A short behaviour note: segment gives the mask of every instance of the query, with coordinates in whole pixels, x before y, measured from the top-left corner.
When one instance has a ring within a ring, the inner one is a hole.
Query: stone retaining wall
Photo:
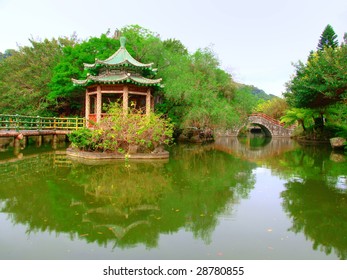
[[[81,151],[76,149],[70,148],[66,149],[66,154],[69,156],[81,158],[85,159],[100,160],[108,160],[112,159],[117,160],[123,159],[121,160],[130,159],[144,159],[142,160],[151,159],[168,159],[169,157],[169,152],[165,151],[158,153],[140,153],[128,155],[121,154],[117,153],[107,152],[93,152]]]

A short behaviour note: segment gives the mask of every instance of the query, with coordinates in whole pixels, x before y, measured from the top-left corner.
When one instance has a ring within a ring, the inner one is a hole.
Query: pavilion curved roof
[[[88,75],[86,80],[80,80],[72,79],[73,83],[80,85],[86,86],[92,82],[94,83],[96,82],[104,84],[130,83],[146,86],[160,86],[160,81],[161,83],[162,79],[152,79],[146,78],[135,74],[129,73],[127,73],[123,72],[125,73],[109,74],[96,76]]]
[[[125,37],[121,37],[120,40],[121,45],[120,47],[113,55],[108,58],[104,60],[95,59],[95,63],[92,64],[84,63],[84,67],[87,68],[94,68],[98,65],[114,67],[117,66],[133,66],[143,68],[152,68],[153,63],[149,63],[145,64],[138,61],[130,55],[130,54],[125,47],[126,39]]]
[[[105,60],[100,60],[96,59],[94,64],[90,64],[84,63],[85,68],[96,68],[97,66],[101,66],[100,68],[96,69],[98,73],[96,76],[88,74],[86,79],[82,80],[72,79],[72,82],[76,85],[80,85],[85,86],[89,85],[93,83],[110,84],[127,83],[134,84],[142,86],[161,86],[160,83],[163,79],[155,79],[143,77],[141,73],[145,70],[155,76],[157,69],[152,68],[153,63],[144,64],[140,62],[133,58],[125,48],[125,44],[126,40],[124,36],[120,38],[121,47],[110,57]]]

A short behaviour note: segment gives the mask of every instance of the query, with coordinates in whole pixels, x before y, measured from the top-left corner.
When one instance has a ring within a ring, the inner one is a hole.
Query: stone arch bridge
[[[293,126],[286,128],[283,123],[281,123],[277,120],[272,118],[269,116],[265,114],[259,113],[254,113],[256,114],[251,114],[246,121],[246,122],[239,126],[228,130],[223,133],[218,133],[219,135],[228,136],[238,136],[239,133],[242,128],[249,124],[255,125],[260,127],[268,137],[278,138],[282,137],[291,137],[295,127]]]

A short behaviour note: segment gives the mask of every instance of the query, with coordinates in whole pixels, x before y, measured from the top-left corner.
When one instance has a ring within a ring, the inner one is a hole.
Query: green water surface
[[[170,148],[170,159],[166,161],[126,161],[101,162],[80,161],[67,157],[63,150],[53,151],[48,148],[28,147],[15,156],[10,152],[0,152],[0,259],[235,259],[347,259],[347,157],[343,154],[334,153],[327,145],[304,147],[290,140],[278,140],[222,138],[213,143],[206,145],[176,145]]]

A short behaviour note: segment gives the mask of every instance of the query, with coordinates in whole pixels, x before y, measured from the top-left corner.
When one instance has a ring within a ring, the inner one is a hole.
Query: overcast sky
[[[0,0],[0,52],[29,44],[28,38],[52,39],[61,36],[69,36],[76,32],[79,38],[86,39],[91,36],[98,36],[109,29],[113,31],[131,24],[137,24],[159,34],[162,39],[174,38],[179,40],[192,52],[199,48],[212,47],[221,62],[221,67],[231,73],[236,81],[256,86],[272,94],[280,96],[284,89],[284,85],[290,78],[294,71],[292,62],[305,61],[310,51],[316,48],[320,36],[327,24],[332,25],[340,43],[343,39],[343,35],[347,30],[347,0],[245,0],[88,0]]]

